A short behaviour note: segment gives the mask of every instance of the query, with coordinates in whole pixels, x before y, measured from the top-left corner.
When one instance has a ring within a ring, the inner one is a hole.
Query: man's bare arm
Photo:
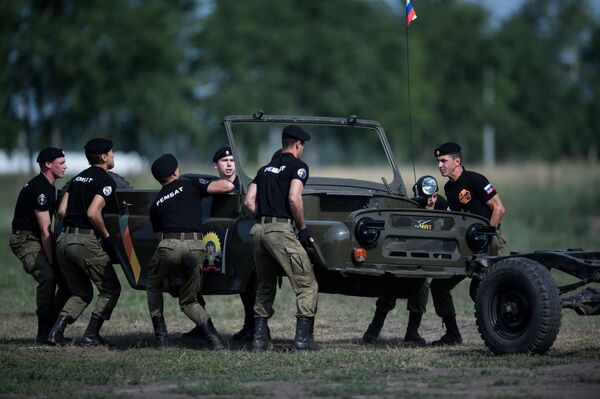
[[[305,228],[303,205],[303,200],[302,195],[303,189],[303,185],[301,181],[297,179],[292,179],[289,192],[289,199],[291,211],[295,221],[297,229],[300,230],[306,229]]]
[[[105,205],[105,200],[100,194],[96,194],[93,199],[87,211],[87,216],[95,230],[100,233],[102,237],[107,238],[110,236],[106,228],[101,212]]]
[[[51,232],[51,220],[50,216],[49,211],[35,211],[36,218],[41,232],[41,239],[43,251],[50,265],[53,263],[53,236]]]
[[[256,212],[256,203],[257,185],[254,183],[250,183],[247,194],[246,194],[244,202],[244,206],[253,214],[257,213]]]
[[[63,195],[56,214],[56,220],[55,224],[58,224],[65,217],[67,209],[69,194],[70,193],[66,192]]]
[[[227,193],[233,190],[235,186],[234,185],[233,183],[228,180],[224,179],[220,179],[218,180],[213,181],[208,185],[207,190],[207,192],[212,195],[215,194],[222,194]]]
[[[486,205],[492,209],[492,214],[490,218],[490,224],[497,228],[500,224],[501,220],[506,212],[503,204],[500,198],[499,193],[493,197],[493,198],[486,202]]]

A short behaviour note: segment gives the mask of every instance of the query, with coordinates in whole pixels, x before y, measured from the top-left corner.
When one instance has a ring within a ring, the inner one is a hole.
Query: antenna
[[[410,141],[412,161],[414,182],[416,185],[416,173],[415,160],[413,139],[412,122],[411,102],[410,77],[409,47],[409,24],[407,20],[406,29],[406,54],[407,76],[407,89],[408,107],[409,125]],[[407,19],[408,17],[408,8],[407,10]],[[415,17],[416,20],[416,14]]]

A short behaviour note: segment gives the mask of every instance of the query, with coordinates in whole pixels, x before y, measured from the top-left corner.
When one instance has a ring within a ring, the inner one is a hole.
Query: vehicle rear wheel
[[[525,258],[507,258],[493,265],[486,271],[478,287],[475,302],[475,315],[479,333],[490,350],[496,354],[517,353],[534,353],[543,354],[551,347],[557,337],[560,326],[561,306],[558,290],[548,270],[538,262]]]

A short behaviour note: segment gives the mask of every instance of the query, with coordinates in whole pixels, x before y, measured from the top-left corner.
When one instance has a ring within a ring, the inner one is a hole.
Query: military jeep
[[[229,143],[234,151],[241,188],[225,195],[203,199],[204,241],[207,253],[203,294],[233,294],[245,291],[253,274],[252,253],[249,232],[256,219],[243,208],[244,195],[258,167],[267,163],[276,149],[280,148],[280,135],[283,127],[291,123],[300,125],[314,137],[307,145],[303,158],[310,166],[310,175],[303,194],[306,223],[315,240],[315,245],[308,249],[321,292],[370,297],[385,295],[406,299],[428,278],[443,279],[462,274],[471,278],[471,294],[475,304],[475,316],[481,337],[492,352],[499,354],[521,352],[546,353],[558,335],[562,307],[572,307],[582,314],[600,314],[600,295],[590,294],[561,299],[560,295],[592,282],[600,281],[600,253],[579,250],[539,252],[498,256],[498,245],[495,231],[485,218],[469,213],[421,209],[409,196],[384,131],[378,122],[354,117],[342,118],[264,115],[260,112],[253,115],[226,116],[222,124]],[[118,250],[112,261],[121,265],[130,285],[137,289],[146,289],[147,267],[158,242],[149,222],[148,212],[158,190],[117,189],[116,202],[107,204],[105,219],[111,235],[116,238]],[[580,280],[576,283],[558,288],[550,272],[553,267]],[[172,276],[164,282],[164,290],[176,295],[180,277]],[[210,175],[186,174],[184,178],[216,179]]]

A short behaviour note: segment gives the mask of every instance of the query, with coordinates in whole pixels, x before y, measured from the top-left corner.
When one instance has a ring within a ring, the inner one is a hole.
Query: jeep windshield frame
[[[317,192],[334,193],[346,195],[368,195],[384,193],[406,197],[406,189],[395,158],[392,151],[384,130],[378,122],[373,120],[359,119],[353,116],[347,118],[310,116],[266,115],[259,112],[253,115],[230,115],[225,117],[222,124],[225,128],[228,140],[234,154],[240,154],[240,148],[236,143],[235,125],[246,124],[280,125],[285,124],[295,124],[306,127],[310,132],[310,126],[323,126],[368,129],[376,133],[383,150],[381,157],[385,156],[391,172],[391,181],[373,181],[341,177],[310,176],[305,188],[305,193]],[[237,173],[241,183],[242,194],[246,192],[248,186],[255,174],[253,169],[248,176],[241,160],[236,158],[236,165]],[[265,133],[265,144],[268,138]]]

